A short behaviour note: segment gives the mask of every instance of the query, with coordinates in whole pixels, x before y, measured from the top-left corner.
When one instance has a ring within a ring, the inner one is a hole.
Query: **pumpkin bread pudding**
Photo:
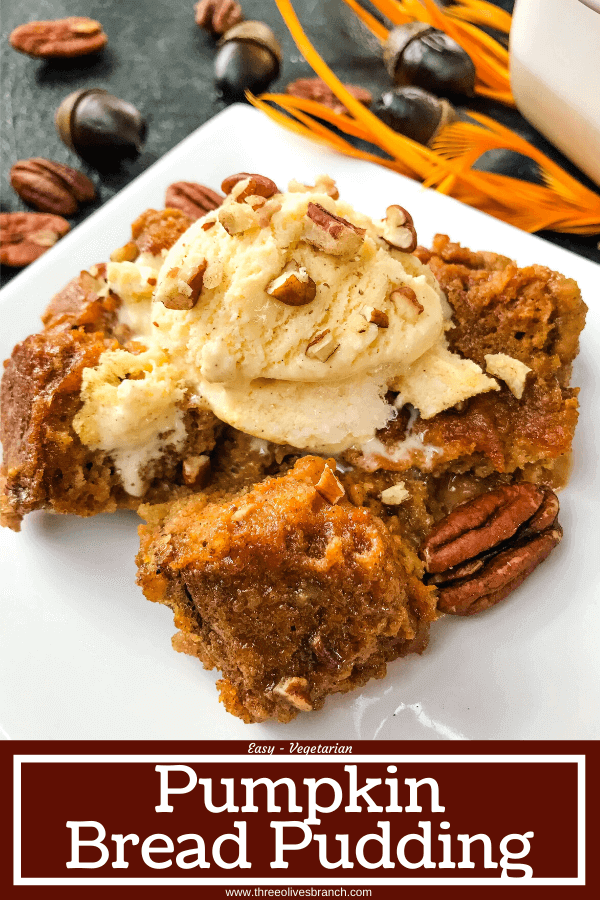
[[[489,607],[515,589],[560,540],[555,492],[566,484],[578,405],[570,377],[586,310],[576,283],[542,266],[519,267],[505,256],[468,250],[438,234],[429,250],[418,246],[412,217],[402,206],[391,205],[379,222],[362,215],[340,199],[332,179],[322,176],[312,187],[293,182],[285,193],[266,177],[241,173],[223,181],[224,203],[193,223],[179,210],[147,211],[134,222],[131,242],[75,279],[52,300],[43,318],[44,329],[17,345],[2,377],[2,522],[18,531],[23,515],[36,509],[87,516],[123,507],[137,509],[147,522],[140,527],[139,582],[147,598],[172,607],[178,632],[173,646],[222,671],[219,692],[228,711],[249,722],[273,717],[286,722],[300,711],[319,709],[329,693],[347,691],[385,673],[386,662],[426,647],[430,623],[442,612],[466,615]]]

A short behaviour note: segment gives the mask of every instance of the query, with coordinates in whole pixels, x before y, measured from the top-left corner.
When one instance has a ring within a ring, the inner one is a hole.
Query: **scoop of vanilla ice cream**
[[[444,319],[439,290],[430,271],[412,257],[410,270],[405,263],[407,254],[392,250],[377,234],[374,222],[325,194],[289,193],[276,196],[276,208],[265,227],[258,224],[265,205],[254,210],[231,195],[213,216],[214,226],[206,230],[206,219],[195,222],[169,252],[160,273],[153,304],[153,321],[157,323],[157,339],[176,356],[185,356],[187,377],[202,381],[230,384],[262,378],[307,382],[337,381],[389,365],[402,369],[418,358],[443,334]],[[323,252],[305,240],[308,203],[314,203],[366,230],[358,253],[344,257]],[[284,273],[304,270],[315,285],[314,299],[302,306],[290,306],[268,293],[271,285]],[[206,263],[201,297],[191,310],[172,309],[165,306],[185,299],[191,275]],[[229,234],[220,219],[228,224],[228,211],[246,205],[249,212],[243,231]],[[395,289],[405,287],[413,289],[422,311],[403,302],[396,303],[389,297]],[[325,332],[332,355],[311,353],[311,341]],[[384,329],[369,321],[373,308],[387,316],[388,325]]]
[[[392,382],[401,381],[401,390],[415,405],[421,398],[426,412],[437,406],[431,392],[445,376],[448,381],[441,392],[441,408],[479,391],[495,388],[496,383],[471,362],[445,351],[434,380],[426,381],[418,364],[433,347],[443,351],[450,311],[432,271],[411,255],[394,248],[382,237],[382,225],[355,211],[351,206],[318,190],[277,194],[273,198],[242,197],[247,182],[240,182],[219,209],[193,224],[168,252],[151,306],[156,339],[217,417],[245,432],[280,443],[323,452],[337,452],[367,440],[395,414],[384,398]],[[320,221],[315,221],[314,206],[319,220],[341,219],[341,241],[349,233],[348,247],[320,238]],[[277,288],[296,279],[296,293],[279,295]],[[203,272],[201,292],[192,298],[192,285],[198,272]]]

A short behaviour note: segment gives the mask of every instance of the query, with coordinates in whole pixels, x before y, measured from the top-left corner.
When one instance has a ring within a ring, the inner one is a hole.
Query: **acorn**
[[[141,152],[146,136],[147,124],[137,109],[130,103],[114,96],[100,88],[79,90],[67,96],[60,105],[56,113],[55,122],[59,135],[66,145],[85,159],[96,162],[109,163],[128,157],[135,157]]]
[[[539,166],[534,160],[525,155],[509,149],[501,148],[494,148],[483,153],[471,166],[473,170],[503,175],[542,186],[545,185]]]
[[[261,94],[277,77],[280,70],[282,55],[281,47],[270,27],[260,21],[245,21],[239,23],[227,31],[217,44],[220,48],[215,59],[215,85],[226,101],[245,100],[245,90]]]
[[[419,87],[408,86],[387,91],[372,105],[372,111],[388,126],[399,133],[423,145],[431,145],[441,128],[453,122],[466,117],[454,108],[450,102],[440,98]]]
[[[446,95],[451,94],[474,95],[476,71],[472,60],[460,45],[442,31],[421,22],[412,22],[392,28],[384,47],[384,63],[395,85],[416,85],[437,94]]]

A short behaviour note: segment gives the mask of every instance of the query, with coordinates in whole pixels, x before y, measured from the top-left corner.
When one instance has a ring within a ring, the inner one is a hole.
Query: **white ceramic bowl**
[[[510,38],[511,86],[519,111],[545,136],[600,186],[600,0],[516,0]]]

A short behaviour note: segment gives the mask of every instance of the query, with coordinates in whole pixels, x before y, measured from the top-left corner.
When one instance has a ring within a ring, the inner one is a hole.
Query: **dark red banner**
[[[14,855],[13,888],[76,886],[137,886],[210,885],[221,890],[225,885],[288,889],[288,894],[245,894],[249,896],[370,896],[358,893],[358,886],[450,887],[516,884],[545,887],[581,888],[585,886],[586,762],[593,745],[435,743],[431,744],[303,742],[283,741],[185,745],[5,743],[1,746],[5,782],[12,761]],[[302,888],[322,889],[322,894],[299,893]],[[344,884],[347,894],[325,893]]]

